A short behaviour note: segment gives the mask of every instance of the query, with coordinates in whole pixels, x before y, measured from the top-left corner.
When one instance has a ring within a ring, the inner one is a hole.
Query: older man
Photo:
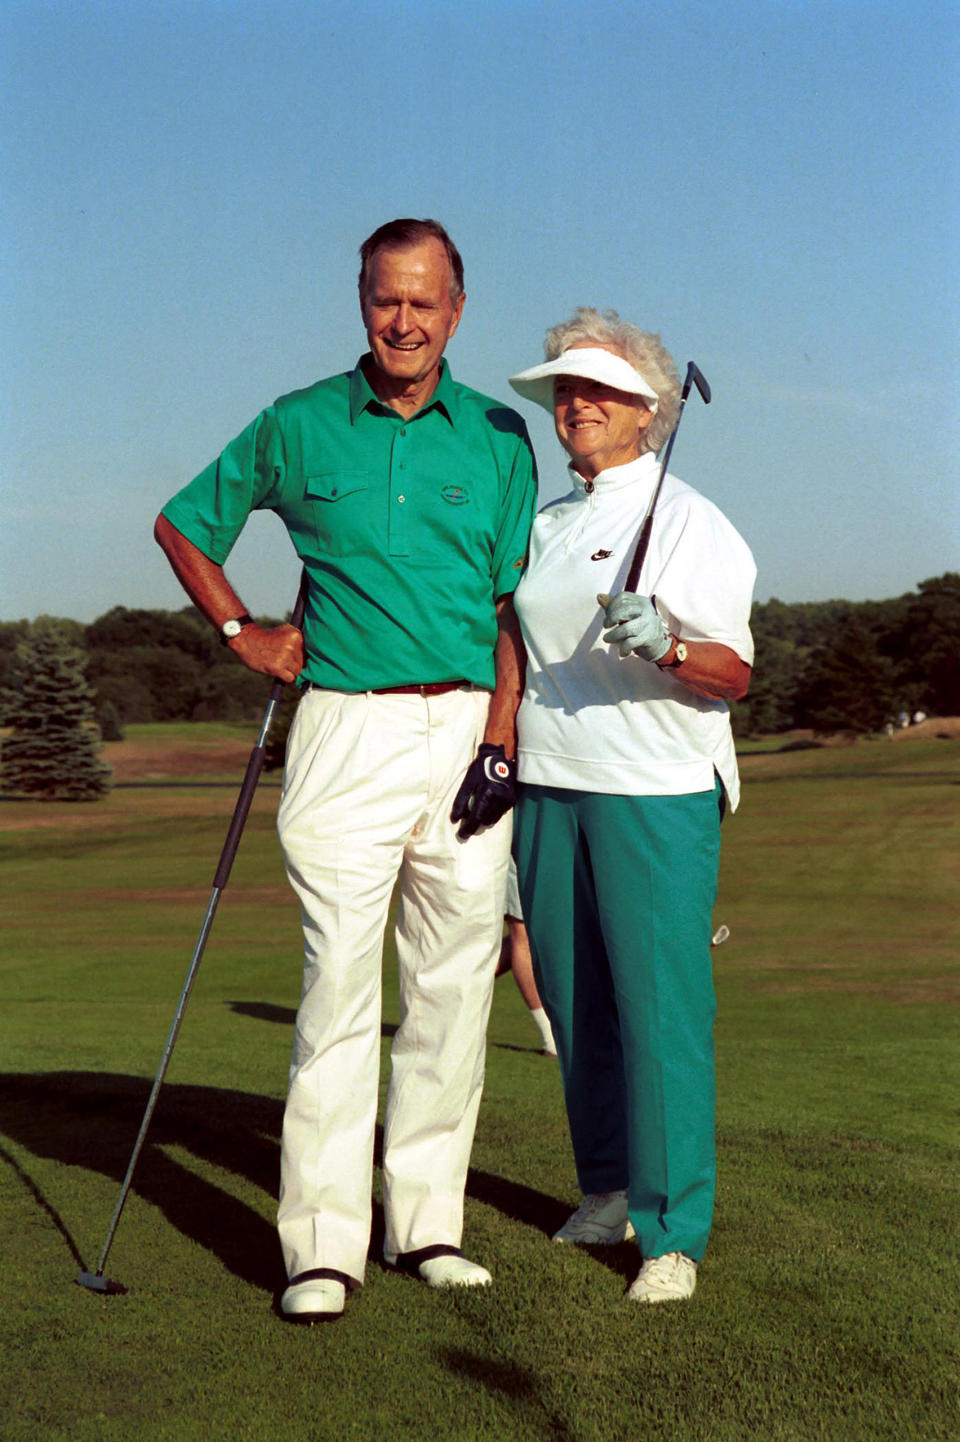
[[[512,605],[535,501],[533,460],[523,422],[513,411],[453,381],[443,354],[465,307],[462,261],[447,233],[434,221],[396,220],[381,227],[361,246],[360,305],[370,350],[353,369],[281,398],[268,408],[162,511],[155,533],[182,584],[236,655],[251,669],[299,683],[304,692],[290,734],[278,824],[288,876],[302,903],[305,961],[283,1132],[278,1226],[289,1278],[281,1309],[293,1321],[329,1319],[342,1313],[346,1292],[363,1281],[371,1224],[371,1180],[379,1071],[381,951],[391,893],[400,878],[397,929],[401,1022],[394,1038],[383,1147],[385,1258],[435,1286],[485,1285],[491,1274],[460,1253],[465,1179],[482,1085],[484,1037],[500,941],[513,793],[514,720],[522,688],[523,653]],[[257,626],[224,576],[222,565],[252,509],[278,512],[305,567],[308,587],[304,628]]]

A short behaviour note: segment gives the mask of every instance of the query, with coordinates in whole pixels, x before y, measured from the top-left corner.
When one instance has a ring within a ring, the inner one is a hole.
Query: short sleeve
[[[755,560],[742,537],[716,506],[701,496],[688,492],[690,500],[680,525],[671,517],[671,545],[656,584],[657,608],[682,639],[710,641],[729,646],[748,666],[753,664],[754,646],[749,624],[756,570]]]
[[[271,507],[278,499],[285,472],[284,444],[275,409],[270,406],[225,447],[220,456],[171,499],[163,509],[163,513],[173,526],[210,559],[220,565],[224,563],[252,511]]]
[[[534,457],[525,426],[519,419],[520,432],[507,485],[493,552],[492,571],[495,599],[512,594],[518,584],[527,555],[530,531],[536,506],[537,481]]]

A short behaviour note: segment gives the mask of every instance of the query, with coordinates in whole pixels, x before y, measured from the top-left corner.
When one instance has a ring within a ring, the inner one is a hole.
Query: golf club
[[[628,591],[636,591],[642,567],[649,545],[654,512],[663,483],[684,408],[692,386],[695,385],[705,404],[709,404],[711,400],[711,389],[706,379],[695,363],[691,361],[687,366],[686,374],[682,389],[677,419],[666,446],[657,484],[641,526],[634,555],[624,588]]]
[[[124,1294],[127,1288],[103,1275],[106,1262],[132,1182],[134,1172],[173,1051],[222,892],[227,883],[264,763],[266,742],[286,684],[277,678],[272,686],[257,741],[251,753],[214,878],[212,891],[177,1006],[162,1057],[144,1113],[96,1271],[81,1271],[75,1281],[89,1290],[109,1294]],[[302,626],[306,595],[306,575],[304,571],[297,600],[291,618],[291,624],[299,630]]]

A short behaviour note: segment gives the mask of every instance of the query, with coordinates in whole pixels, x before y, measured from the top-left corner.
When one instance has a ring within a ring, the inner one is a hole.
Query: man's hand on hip
[[[237,636],[228,642],[228,646],[248,668],[256,672],[275,677],[286,683],[292,683],[303,668],[305,659],[302,632],[286,623],[272,629],[266,629],[252,623],[244,626]]]
[[[508,760],[503,746],[484,743],[479,746],[477,756],[468,769],[454,802],[450,820],[460,823],[457,834],[460,839],[467,839],[483,827],[495,825],[514,805],[516,798],[516,766],[514,761]]]

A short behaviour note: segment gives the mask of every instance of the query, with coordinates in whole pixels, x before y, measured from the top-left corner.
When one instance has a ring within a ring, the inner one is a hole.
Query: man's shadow
[[[177,1230],[215,1255],[232,1274],[271,1293],[283,1285],[283,1266],[272,1216],[279,1183],[279,1146],[283,1109],[282,1100],[221,1088],[164,1083],[134,1176],[132,1191],[156,1207]],[[151,1088],[151,1080],[120,1074],[79,1072],[0,1075],[0,1131],[33,1155],[106,1175],[120,1190]],[[550,1234],[564,1219],[569,1208],[543,1192],[489,1172],[470,1170],[466,1193],[514,1220]],[[23,1165],[0,1145],[0,1156],[61,1233],[81,1269],[92,1269],[102,1238],[86,1238],[81,1249],[66,1220],[56,1211]],[[264,1193],[269,1218],[170,1155],[176,1149],[243,1179]],[[382,1207],[375,1204],[370,1249],[372,1264],[382,1256],[384,1227]],[[375,1165],[381,1165],[382,1133],[377,1127]],[[104,1237],[113,1211],[104,1216]],[[271,1008],[273,1022],[282,1008]]]

